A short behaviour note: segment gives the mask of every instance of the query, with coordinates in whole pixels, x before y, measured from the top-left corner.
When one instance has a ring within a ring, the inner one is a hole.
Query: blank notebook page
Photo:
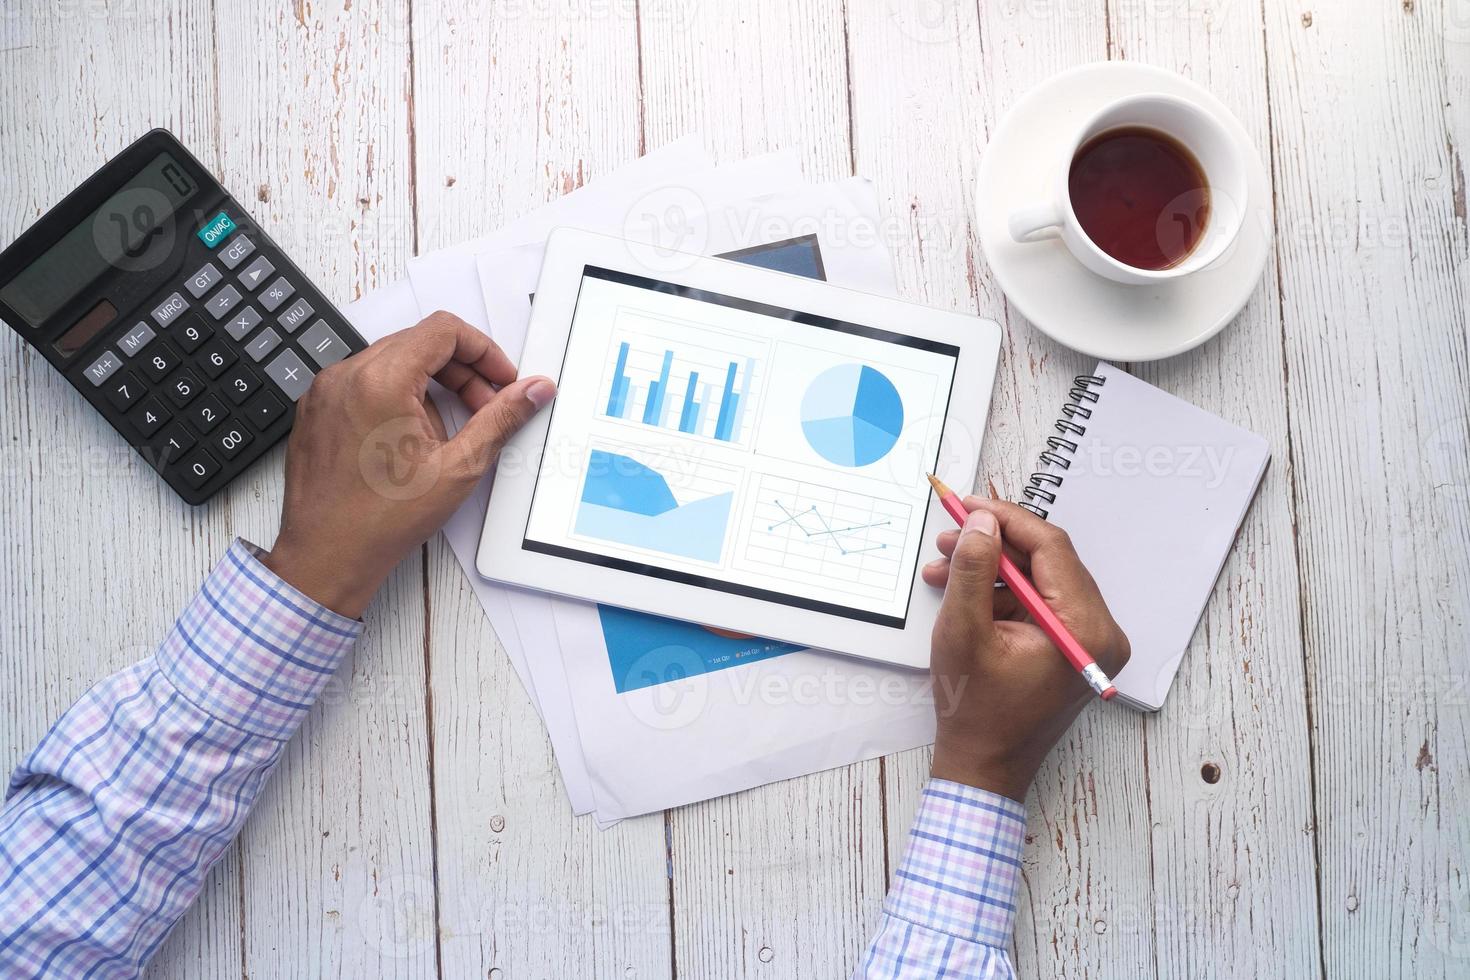
[[[1053,503],[1027,493],[1051,521],[1067,530],[1132,645],[1131,662],[1114,680],[1121,696],[1135,706],[1154,711],[1161,707],[1270,457],[1267,441],[1104,363],[1095,372],[1102,381],[1074,389],[1069,419],[1058,424],[1075,450],[1060,444],[1031,485],[1056,496]],[[1085,432],[1066,428],[1067,420]]]

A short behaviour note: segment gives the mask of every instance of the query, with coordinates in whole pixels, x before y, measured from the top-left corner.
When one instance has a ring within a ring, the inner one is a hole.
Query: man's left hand
[[[297,404],[296,422],[288,444],[280,535],[263,563],[302,592],[343,615],[358,618],[397,562],[444,524],[494,463],[505,442],[555,395],[555,385],[545,377],[517,379],[515,366],[492,340],[455,316],[441,311],[321,372]],[[431,378],[458,394],[474,415],[452,439],[426,393]]]

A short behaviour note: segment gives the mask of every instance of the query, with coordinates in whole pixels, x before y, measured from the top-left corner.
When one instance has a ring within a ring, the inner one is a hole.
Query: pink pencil
[[[1011,560],[1002,552],[1000,559],[999,573],[1002,580],[1017,597],[1039,627],[1103,700],[1111,700],[1118,692],[1105,673],[1040,595],[1034,586]],[[969,514],[958,494],[931,473],[928,479],[948,513],[962,526]]]

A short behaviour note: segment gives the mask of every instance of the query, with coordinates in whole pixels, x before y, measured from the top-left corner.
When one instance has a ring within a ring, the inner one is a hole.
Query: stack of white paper
[[[593,814],[599,825],[925,744],[933,738],[933,704],[926,675],[750,637],[735,637],[667,619],[514,589],[481,579],[474,564],[491,483],[488,477],[443,530],[547,729],[574,813]],[[686,136],[484,237],[410,260],[409,276],[342,309],[369,342],[412,325],[433,310],[449,310],[485,332],[518,361],[523,347],[546,238],[555,227],[572,226],[648,243],[650,248],[723,255],[874,292],[895,293],[893,264],[881,242],[878,203],[869,183],[861,177],[812,186],[803,180],[793,155],[779,153],[715,167],[697,139]],[[467,412],[454,396],[436,388],[433,394],[451,434],[466,421]]]

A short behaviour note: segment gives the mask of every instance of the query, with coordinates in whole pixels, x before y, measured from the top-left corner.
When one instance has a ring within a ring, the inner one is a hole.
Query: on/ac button
[[[197,231],[197,235],[204,244],[211,249],[215,247],[236,229],[235,222],[222,210]]]

